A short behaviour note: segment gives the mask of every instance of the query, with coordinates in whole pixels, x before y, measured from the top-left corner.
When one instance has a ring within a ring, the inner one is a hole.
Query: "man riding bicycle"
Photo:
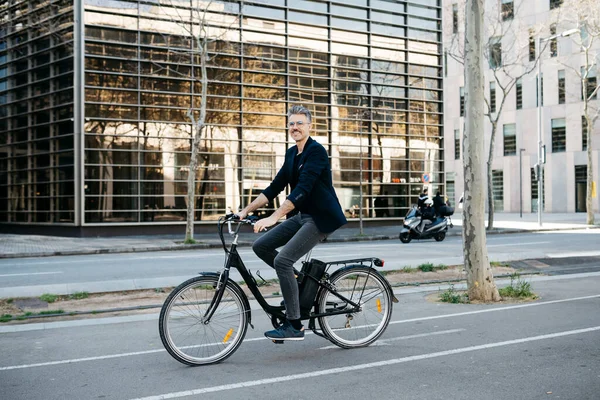
[[[251,212],[269,203],[290,184],[291,193],[280,207],[270,217],[255,222],[254,231],[260,232],[276,224],[278,220],[287,215],[285,221],[266,233],[254,242],[253,249],[257,256],[275,269],[279,280],[286,310],[286,321],[277,329],[265,332],[266,337],[275,340],[304,340],[304,330],[301,322],[299,292],[293,266],[295,262],[308,252],[328,235],[347,222],[332,184],[331,169],[327,153],[324,147],[309,136],[312,120],[311,112],[303,106],[292,106],[288,112],[288,131],[297,144],[287,150],[284,163],[271,184],[250,204],[237,214],[240,218],[244,218]],[[284,246],[279,252],[275,249]]]

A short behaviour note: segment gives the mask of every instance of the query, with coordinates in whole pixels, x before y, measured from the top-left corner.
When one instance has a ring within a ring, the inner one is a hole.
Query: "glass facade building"
[[[444,191],[442,88],[441,0],[384,1],[380,0],[311,1],[297,0],[212,1],[184,0],[6,0],[0,7],[0,224],[6,228],[16,224],[79,227],[184,225],[191,139],[202,101],[206,104],[206,126],[200,133],[195,210],[199,225],[245,205],[267,186],[282,164],[286,149],[292,145],[286,129],[286,110],[293,104],[303,104],[313,113],[313,138],[323,144],[330,155],[335,189],[348,218],[387,219],[403,217],[425,185]],[[202,37],[209,38],[206,62],[206,99],[202,95]],[[268,207],[275,208],[286,198],[284,193]]]

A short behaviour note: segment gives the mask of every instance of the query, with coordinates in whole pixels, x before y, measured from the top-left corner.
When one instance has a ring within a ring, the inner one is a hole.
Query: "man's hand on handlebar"
[[[274,215],[272,215],[267,218],[262,219],[257,221],[254,225],[254,232],[257,233],[267,229],[268,228],[276,224],[278,220]]]
[[[234,217],[235,216],[239,219],[245,219],[247,217],[247,213],[243,211],[238,211],[240,212],[234,213]]]

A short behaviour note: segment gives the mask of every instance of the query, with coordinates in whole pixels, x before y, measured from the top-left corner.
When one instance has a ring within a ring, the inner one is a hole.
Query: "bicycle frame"
[[[259,289],[259,285],[253,276],[245,266],[237,250],[237,242],[241,226],[245,224],[252,224],[253,220],[232,220],[232,218],[223,217],[218,220],[218,232],[225,252],[227,256],[224,268],[219,277],[215,294],[207,311],[203,319],[204,323],[208,323],[221,299],[227,282],[229,279],[229,273],[232,266],[239,272],[252,294],[263,310],[273,318],[285,319],[284,307],[269,305]],[[357,312],[361,310],[361,306],[355,302],[347,298],[338,292],[326,282],[324,283],[305,273],[303,279],[311,279],[317,283],[321,288],[325,288],[341,300],[352,306],[353,308],[336,311],[329,311],[325,313],[312,313],[306,318],[301,319],[310,319],[312,327],[315,318],[326,316],[346,314],[350,312]],[[354,259],[327,263],[327,268],[332,265],[347,265],[353,263],[359,263],[370,262],[372,266],[383,266],[383,261],[377,258],[364,258],[362,259]],[[234,238],[229,249],[227,247],[223,234],[222,227],[226,221],[228,225],[229,232]],[[234,232],[231,228],[231,222],[237,222],[238,224]],[[296,270],[296,274],[302,274]],[[398,301],[394,296],[394,302]]]

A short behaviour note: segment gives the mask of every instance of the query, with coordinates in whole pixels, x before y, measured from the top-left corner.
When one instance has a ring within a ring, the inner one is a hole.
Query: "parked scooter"
[[[427,221],[421,231],[421,225],[422,219],[416,207],[413,207],[407,214],[405,218],[403,227],[399,235],[400,242],[408,243],[413,239],[428,239],[433,238],[437,241],[443,241],[449,228],[453,227],[450,217],[454,211],[450,206],[441,214],[444,216],[438,216],[432,221]]]

